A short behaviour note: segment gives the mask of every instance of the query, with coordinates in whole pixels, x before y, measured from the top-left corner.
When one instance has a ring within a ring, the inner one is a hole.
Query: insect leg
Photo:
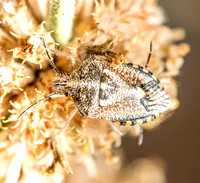
[[[138,146],[142,145],[143,141],[143,128],[141,124],[140,126],[140,134],[138,138]]]
[[[60,131],[53,136],[50,137],[46,140],[51,140],[57,136],[62,133],[67,126],[67,124],[68,126],[70,121],[71,121],[78,111],[77,107],[69,117],[66,122],[60,130]]]
[[[124,134],[112,123],[114,122],[108,121],[110,125],[115,132],[121,136]]]

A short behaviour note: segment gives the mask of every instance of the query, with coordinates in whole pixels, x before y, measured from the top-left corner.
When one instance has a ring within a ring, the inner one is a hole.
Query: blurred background
[[[160,0],[159,3],[164,9],[167,19],[166,23],[170,28],[183,27],[186,31],[186,37],[184,41],[191,46],[191,51],[185,58],[185,62],[180,75],[177,79],[178,82],[180,106],[168,120],[163,123],[157,128],[149,132],[144,131],[144,141],[142,146],[137,147],[137,139],[127,136],[123,138],[122,146],[125,154],[126,165],[138,158],[158,157],[162,159],[165,165],[167,178],[167,182],[172,183],[200,183],[200,106],[200,13],[199,9],[200,5],[200,1],[196,0],[186,1],[188,0],[178,0],[174,1],[164,0]]]
[[[99,152],[91,156],[87,157],[84,166],[77,166],[72,163],[70,165],[74,171],[74,175],[66,174],[64,182],[83,183],[112,183],[110,182],[119,183],[200,183],[200,131],[200,91],[200,60],[200,13],[199,9],[200,5],[200,1],[194,0],[178,0],[174,1],[164,0],[160,0],[158,4],[163,8],[166,15],[166,25],[172,28],[176,28],[180,27],[186,30],[186,39],[180,42],[188,43],[191,47],[191,51],[185,58],[185,62],[181,71],[180,75],[176,78],[179,90],[179,94],[180,106],[169,119],[156,128],[150,131],[144,131],[144,140],[142,145],[138,147],[138,138],[134,138],[133,136],[127,135],[122,138],[121,148],[114,148],[114,154],[119,155],[122,162],[121,169],[119,170],[113,169],[113,166],[108,165],[109,162],[105,163],[105,160]],[[31,172],[33,177],[29,176],[24,182],[49,182],[49,179],[43,180],[42,173],[38,180],[35,172]],[[118,161],[111,156],[110,162],[116,162]],[[0,170],[0,174],[6,167],[1,163],[4,168]],[[55,181],[59,182],[57,176]],[[36,0],[32,1],[35,5]],[[16,170],[11,173],[16,173]]]

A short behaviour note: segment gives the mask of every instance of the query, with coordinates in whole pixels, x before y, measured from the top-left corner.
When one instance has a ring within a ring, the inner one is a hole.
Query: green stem
[[[52,36],[57,43],[63,44],[67,43],[72,36],[72,30],[74,14],[75,4],[75,0],[49,0],[48,3],[48,8],[47,27],[48,31],[53,31]]]

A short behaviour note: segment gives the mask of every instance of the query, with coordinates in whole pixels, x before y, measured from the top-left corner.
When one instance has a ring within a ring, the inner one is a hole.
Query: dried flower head
[[[54,181],[61,182],[64,178],[64,172],[71,173],[75,163],[82,163],[92,168],[96,165],[91,159],[91,155],[101,153],[109,164],[119,167],[120,163],[119,157],[113,154],[112,150],[113,144],[117,147],[121,144],[121,134],[107,120],[93,119],[82,116],[78,110],[72,97],[61,94],[39,103],[22,115],[20,119],[16,120],[26,108],[50,94],[55,92],[52,83],[57,76],[50,65],[49,59],[41,39],[44,38],[49,52],[61,73],[66,75],[77,70],[81,65],[80,57],[84,59],[85,52],[79,48],[89,45],[106,45],[122,57],[110,57],[110,61],[115,65],[131,62],[145,66],[151,40],[153,44],[153,51],[148,68],[158,76],[166,91],[171,96],[172,102],[168,110],[157,119],[142,126],[146,129],[151,129],[160,123],[172,112],[178,107],[177,86],[174,77],[178,75],[183,64],[183,58],[189,51],[189,46],[184,43],[177,45],[173,43],[184,38],[185,34],[183,29],[171,29],[163,25],[164,17],[162,9],[158,7],[155,0],[132,0],[90,1],[72,0],[67,3],[63,1],[59,2],[52,0],[48,1],[2,1],[0,4],[0,82],[0,109],[1,123],[0,164],[5,165],[0,176],[0,180],[8,182],[27,182],[33,177],[44,182]],[[138,125],[127,129],[131,134],[136,135],[140,134]],[[71,13],[68,17],[68,11],[64,11],[66,6]],[[54,30],[53,39],[50,35]],[[47,24],[42,23],[46,18]],[[88,173],[92,174],[88,167]],[[51,176],[46,176],[47,172]],[[61,45],[57,46],[58,41]]]

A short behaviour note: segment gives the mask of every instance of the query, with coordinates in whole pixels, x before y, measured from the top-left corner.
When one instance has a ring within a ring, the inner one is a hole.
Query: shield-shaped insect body
[[[80,113],[85,116],[95,118],[108,120],[120,125],[127,126],[140,125],[152,121],[169,108],[171,101],[170,97],[166,92],[155,75],[145,67],[134,64],[130,61],[130,63],[117,65],[112,64],[113,57],[119,59],[123,58],[121,54],[116,53],[104,48],[107,44],[91,46],[83,46],[78,49],[78,54],[82,63],[79,69],[72,73],[67,75],[62,75],[58,70],[54,64],[53,59],[50,54],[43,38],[41,38],[45,47],[52,66],[59,76],[53,81],[53,85],[57,92],[49,95],[26,109],[18,118],[18,119],[29,109],[40,102],[50,98],[56,94],[63,93],[71,96],[75,102]],[[148,64],[151,54],[152,43],[147,61]]]
[[[118,54],[111,52],[100,52],[96,45],[93,49],[88,47],[88,50],[84,51],[85,55],[80,57],[82,61],[81,67],[72,74],[71,75],[70,79],[66,76],[60,77],[55,80],[53,84],[56,90],[63,92],[70,90],[70,95],[74,100],[79,110],[84,116],[101,119],[109,120],[117,124],[125,126],[131,126],[137,124],[141,125],[148,122],[152,121],[169,108],[171,102],[170,97],[166,92],[155,75],[151,72],[142,66],[130,63],[117,66],[106,59]],[[106,57],[98,57],[98,55],[104,56]]]

